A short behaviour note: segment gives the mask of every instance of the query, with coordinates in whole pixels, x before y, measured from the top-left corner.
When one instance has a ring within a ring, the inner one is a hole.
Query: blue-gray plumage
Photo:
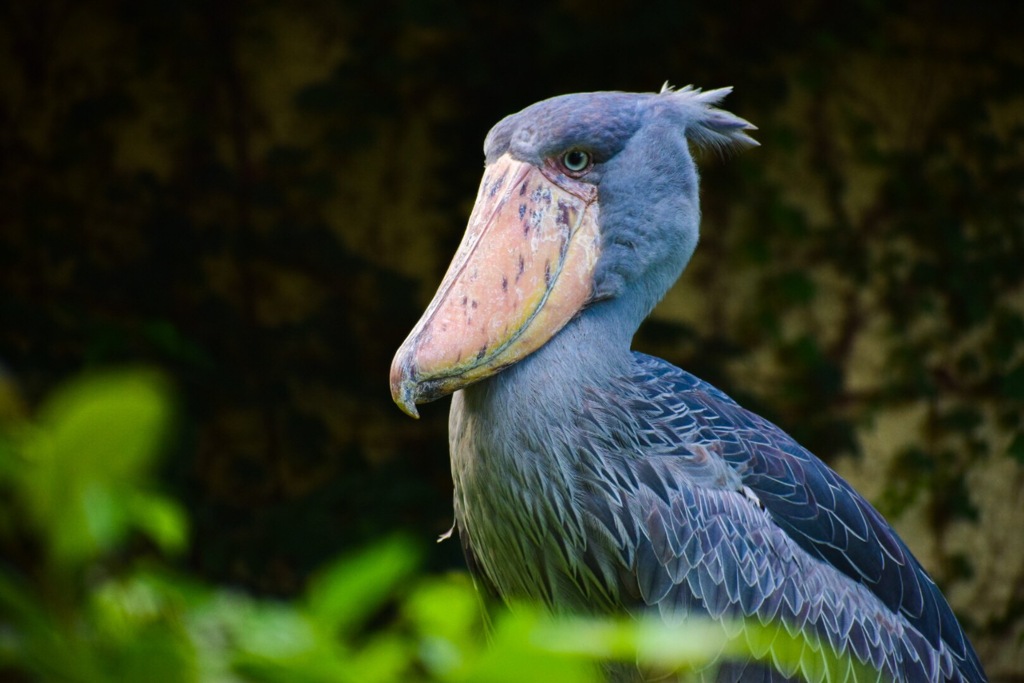
[[[729,92],[688,89],[650,94],[598,93],[563,96],[536,104],[499,122],[485,140],[487,169],[466,237],[437,296],[396,357],[391,380],[396,402],[415,416],[415,404],[453,392],[450,437],[456,521],[471,569],[486,588],[504,599],[535,599],[556,610],[634,614],[655,610],[669,621],[700,613],[716,619],[751,618],[809,635],[886,679],[909,681],[984,681],[981,665],[942,594],[884,519],[840,477],[773,424],[745,410],[715,388],[663,361],[629,350],[637,327],[680,274],[698,244],[698,176],[688,147],[752,146],[749,123],[714,106]],[[733,662],[717,671],[718,680],[787,680],[795,673]]]

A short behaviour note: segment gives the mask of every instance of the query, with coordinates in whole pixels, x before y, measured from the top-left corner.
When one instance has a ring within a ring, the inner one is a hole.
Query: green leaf
[[[138,491],[124,501],[130,515],[133,526],[142,531],[157,544],[162,551],[171,554],[181,553],[186,549],[188,538],[187,516],[181,506],[171,499],[155,494]]]
[[[484,644],[484,627],[480,599],[468,576],[462,572],[424,583],[412,593],[404,604],[404,615],[412,622],[419,637],[419,658],[431,673],[440,678],[447,678],[465,667],[470,653],[480,650]]]
[[[22,450],[26,463],[21,492],[38,529],[44,532],[52,560],[62,566],[78,565],[115,546],[132,526],[132,515],[127,502],[133,489],[142,485],[170,424],[171,408],[167,386],[154,374],[142,371],[121,371],[84,377],[61,388],[41,409],[38,426],[24,441]],[[160,526],[149,518],[142,523],[147,531]]]
[[[89,597],[87,614],[89,627],[87,632],[90,650],[95,653],[104,673],[104,679],[139,683],[158,680],[185,683],[199,680],[198,654],[181,621],[181,606],[175,598],[160,582],[150,580],[142,574],[102,583]]]
[[[405,613],[416,626],[420,633],[444,637],[459,641],[464,639],[480,626],[481,617],[479,597],[467,574],[459,573],[441,580],[429,582],[418,588],[409,598],[404,607]]]
[[[562,683],[592,683],[602,680],[598,669],[592,660],[552,647],[547,619],[535,610],[520,605],[515,611],[504,614],[497,622],[492,644],[481,655],[459,680],[483,683],[517,683],[521,681],[558,681]]]
[[[33,675],[38,680],[56,680],[74,682],[89,682],[106,680],[100,673],[94,654],[80,639],[73,638],[33,592],[31,585],[0,569],[0,612],[4,617],[3,627],[0,631],[0,670],[8,669]]]
[[[317,648],[318,635],[316,627],[305,615],[285,604],[262,605],[251,613],[245,621],[245,626],[238,635],[241,639],[240,643],[243,649],[271,660],[286,660],[299,657]]]
[[[403,675],[408,669],[413,658],[411,644],[398,633],[387,632],[374,638],[366,645],[360,648],[348,658],[347,667],[352,678],[362,683],[389,683],[406,679]]]
[[[231,668],[244,675],[246,680],[288,683],[348,683],[362,680],[351,669],[348,649],[338,639],[336,633],[327,631],[317,622],[293,603],[275,603],[248,601],[227,603],[229,619],[225,625],[230,636]]]
[[[391,595],[400,583],[409,578],[417,567],[419,554],[411,542],[402,537],[395,537],[379,543],[355,556],[337,561],[316,577],[310,587],[307,600],[311,614],[330,631],[347,631],[356,627]]]

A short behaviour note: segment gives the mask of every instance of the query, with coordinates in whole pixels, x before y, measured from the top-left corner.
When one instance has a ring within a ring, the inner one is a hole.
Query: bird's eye
[[[564,168],[571,174],[579,174],[585,171],[592,163],[592,158],[589,153],[578,149],[574,149],[565,153],[562,157],[561,162]]]

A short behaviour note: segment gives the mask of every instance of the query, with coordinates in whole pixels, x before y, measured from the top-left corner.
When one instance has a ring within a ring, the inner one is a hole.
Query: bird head
[[[714,106],[730,92],[728,88],[704,92],[690,87],[676,90],[666,87],[659,93],[598,92],[560,96],[533,105],[500,121],[485,138],[485,171],[463,240],[431,304],[396,354],[390,376],[393,399],[407,414],[417,417],[416,404],[433,400],[500,372],[540,348],[576,316],[601,302],[611,302],[626,312],[630,335],[685,267],[697,244],[699,223],[698,178],[688,144],[716,148],[757,145],[745,132],[753,128],[748,122]]]

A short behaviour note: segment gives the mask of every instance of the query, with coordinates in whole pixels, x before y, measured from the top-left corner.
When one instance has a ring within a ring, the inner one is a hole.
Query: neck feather
[[[628,374],[632,359],[630,344],[635,328],[628,328],[622,318],[625,312],[620,307],[605,305],[606,301],[588,309],[571,321],[545,345],[526,358],[491,378],[469,387],[461,392],[466,409],[478,414],[494,430],[514,430],[516,434],[494,434],[498,439],[516,441],[531,433],[542,439],[541,434],[571,423],[573,413],[581,409],[586,388],[606,387],[612,379]]]

